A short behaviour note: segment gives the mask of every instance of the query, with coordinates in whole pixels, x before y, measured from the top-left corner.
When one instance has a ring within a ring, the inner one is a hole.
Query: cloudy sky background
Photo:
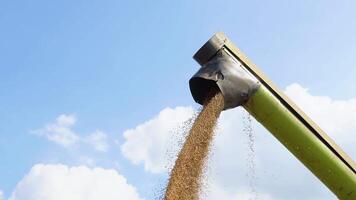
[[[355,1],[299,1],[295,2],[271,1],[264,3],[257,1],[177,1],[173,2],[163,1],[21,1],[15,0],[0,2],[0,195],[0,200],[54,200],[71,199],[76,200],[113,199],[132,200],[158,198],[167,181],[167,174],[184,135],[189,120],[199,107],[193,102],[188,87],[188,79],[199,67],[191,58],[197,49],[217,31],[224,31],[242,50],[352,157],[356,159],[356,56],[356,24]],[[254,183],[259,199],[336,199],[333,195],[269,133],[254,120],[252,124],[255,140],[256,179]],[[204,192],[205,199],[247,199],[251,197],[248,157],[247,137],[243,130],[243,123],[247,115],[244,110],[238,108],[222,113],[209,161]]]

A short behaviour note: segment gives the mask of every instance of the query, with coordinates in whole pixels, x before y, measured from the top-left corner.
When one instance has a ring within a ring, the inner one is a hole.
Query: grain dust
[[[248,171],[247,172],[247,176],[249,187],[250,193],[252,196],[248,199],[251,200],[258,200],[257,185],[256,162],[255,153],[255,140],[253,128],[252,123],[252,119],[250,114],[246,112],[243,116],[243,131],[244,133],[247,137],[247,157],[246,162]]]

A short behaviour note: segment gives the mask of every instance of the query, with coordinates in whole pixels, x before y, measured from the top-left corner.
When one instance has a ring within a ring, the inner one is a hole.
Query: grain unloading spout
[[[260,85],[258,80],[251,74],[245,69],[239,61],[233,59],[227,52],[223,50],[219,50],[213,58],[205,63],[203,65],[195,75],[190,79],[189,83],[191,92],[194,99],[197,103],[202,104],[206,98],[205,96],[212,87],[216,87],[220,90],[224,97],[224,109],[234,108],[235,107],[240,106],[247,101]],[[200,49],[196,55],[205,54],[206,49],[204,47]]]
[[[355,162],[315,123],[280,90],[237,48],[232,43],[223,33],[217,33],[194,55],[194,59],[202,66],[199,70],[189,81],[190,89],[193,97],[196,102],[202,104],[209,91],[216,89],[220,90],[224,97],[225,109],[233,108],[237,106],[242,106],[259,122],[270,132],[325,185],[340,199],[356,199],[356,171]]]

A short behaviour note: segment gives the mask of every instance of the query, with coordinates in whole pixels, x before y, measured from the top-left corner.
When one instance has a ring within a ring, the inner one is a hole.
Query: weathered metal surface
[[[224,109],[234,108],[241,105],[246,102],[257,89],[260,85],[258,80],[244,68],[240,62],[233,58],[226,52],[222,49],[210,60],[204,64],[194,76],[190,79],[189,83],[191,92],[193,97],[197,103],[203,105],[207,92],[212,85],[216,84],[219,89],[222,93],[224,97]]]

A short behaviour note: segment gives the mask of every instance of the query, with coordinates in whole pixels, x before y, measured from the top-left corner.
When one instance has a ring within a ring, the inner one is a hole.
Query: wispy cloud
[[[55,121],[47,124],[42,128],[30,131],[31,133],[40,137],[43,137],[53,142],[66,148],[72,147],[76,145],[87,144],[93,147],[97,151],[104,152],[108,151],[109,147],[108,138],[106,134],[103,131],[97,130],[92,133],[88,134],[80,134],[75,132],[73,128],[77,121],[77,118],[73,115],[62,114],[57,117]]]
[[[74,145],[78,143],[80,139],[80,137],[72,130],[72,126],[76,123],[76,117],[73,115],[68,115],[62,114],[56,118],[55,122],[50,123],[39,129],[31,131],[31,133],[32,133],[39,136],[47,138],[47,139],[65,147],[69,147]]]
[[[85,137],[84,139],[87,143],[93,146],[95,150],[102,152],[107,152],[109,148],[109,145],[107,141],[107,135],[103,132],[99,130],[98,130]]]

